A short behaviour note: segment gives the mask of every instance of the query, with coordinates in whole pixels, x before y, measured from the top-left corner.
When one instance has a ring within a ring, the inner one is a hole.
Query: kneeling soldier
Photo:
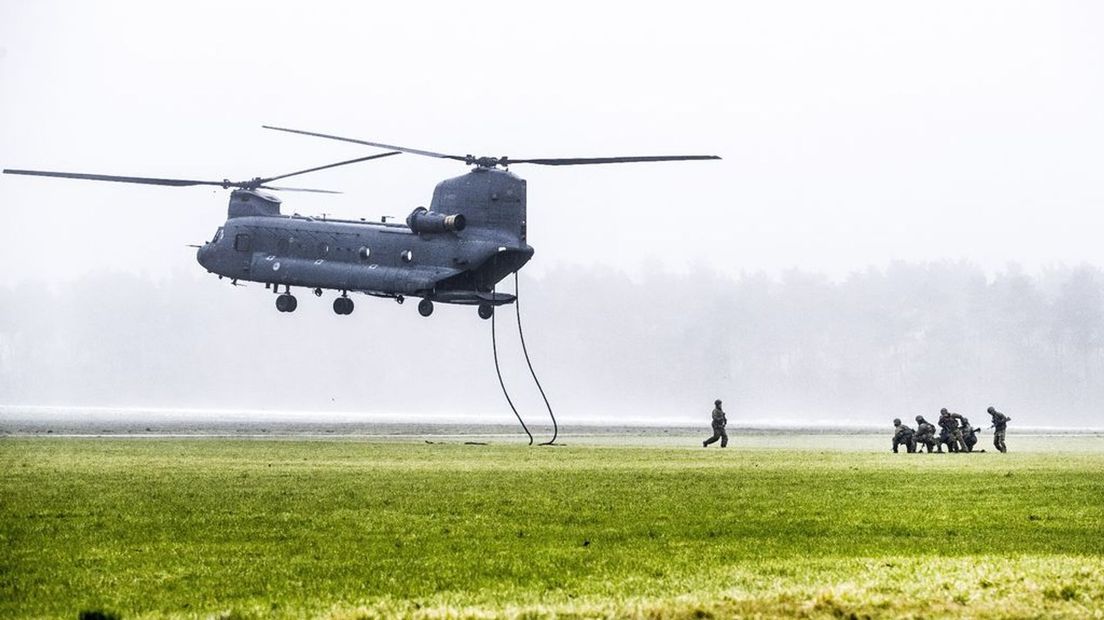
[[[973,452],[974,448],[978,441],[977,435],[976,434],[978,429],[972,426],[967,418],[961,416],[961,430],[964,443],[967,452]]]
[[[916,442],[914,439],[914,429],[902,424],[900,418],[895,418],[893,422],[895,430],[892,442],[892,451],[898,454],[898,447],[902,445],[906,446],[908,454],[916,452]]]
[[[917,431],[914,437],[916,443],[927,448],[927,452],[931,453],[936,446],[935,431],[935,427],[924,419],[923,415],[917,415],[915,419],[918,425]]]

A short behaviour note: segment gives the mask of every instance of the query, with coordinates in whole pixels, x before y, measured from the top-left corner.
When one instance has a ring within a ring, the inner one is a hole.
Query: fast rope
[[[533,368],[526,346],[521,319],[518,272],[514,271],[515,293],[515,306],[519,336],[524,356],[531,375],[540,393],[548,411],[553,424],[553,437],[548,441],[538,445],[554,445],[558,435],[558,424],[546,395]],[[497,352],[497,344],[495,316],[498,312],[493,312],[491,316],[492,346],[497,376],[504,395],[511,409],[529,438],[529,445],[533,445],[534,439],[511,399],[505,386],[501,373]],[[491,289],[494,295],[495,289]]]
[[[554,445],[558,435],[558,425],[552,409],[531,363],[527,350],[523,333],[521,319],[520,303],[519,280],[518,272],[514,271],[515,295],[515,307],[517,318],[519,337],[525,358],[532,377],[543,399],[553,424],[554,431],[552,439],[539,445]]]
[[[498,312],[492,312],[491,317],[492,347],[496,371],[501,388],[506,399],[509,405],[528,437],[530,447],[533,443],[533,437],[513,403],[506,388],[501,374],[497,352],[497,346],[495,326],[495,315]],[[492,296],[494,296],[494,289],[492,289]]]

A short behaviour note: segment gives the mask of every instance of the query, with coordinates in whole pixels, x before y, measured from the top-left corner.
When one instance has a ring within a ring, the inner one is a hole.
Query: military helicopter
[[[263,283],[276,294],[275,305],[279,312],[294,312],[298,304],[291,287],[306,288],[320,298],[325,290],[337,291],[332,308],[337,315],[350,315],[355,308],[350,291],[402,302],[408,297],[420,298],[417,311],[425,318],[433,314],[435,302],[477,306],[478,317],[490,319],[496,306],[515,302],[517,296],[495,291],[495,284],[523,267],[535,253],[527,241],[526,216],[526,181],[508,171],[509,165],[530,164],[554,166],[721,159],[714,155],[646,156],[579,158],[527,158],[460,156],[280,127],[263,126],[273,130],[353,143],[388,150],[372,155],[275,176],[234,182],[155,178],[48,171],[5,169],[4,174],[27,175],[180,187],[206,185],[231,189],[226,222],[197,251],[197,261],[209,272],[231,280]],[[469,173],[439,182],[434,191],[429,208],[416,207],[403,222],[372,222],[281,214],[281,199],[269,191],[300,191],[337,193],[324,190],[271,186],[270,182],[312,172],[392,156],[404,153],[454,160],[472,167]]]

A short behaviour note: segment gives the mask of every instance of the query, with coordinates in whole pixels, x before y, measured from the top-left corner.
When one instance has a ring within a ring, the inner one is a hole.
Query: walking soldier
[[[726,447],[728,442],[728,437],[725,428],[727,421],[726,416],[722,408],[722,400],[715,400],[715,407],[712,413],[712,425],[713,435],[702,443],[704,448],[720,439],[722,448]]]
[[[1007,423],[1011,418],[996,410],[994,407],[990,406],[986,411],[991,415],[994,431],[994,445],[1000,452],[1005,453],[1007,450],[1005,443],[1005,438]]]

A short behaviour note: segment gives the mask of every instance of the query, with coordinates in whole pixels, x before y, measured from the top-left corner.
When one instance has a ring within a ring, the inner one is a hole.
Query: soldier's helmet
[[[991,414],[995,413],[996,411],[994,407],[991,406],[987,408],[987,412]]]
[[[921,415],[917,415],[914,420],[918,423],[924,423],[925,421],[923,416]]]
[[[716,399],[718,400],[715,400],[715,406],[719,406],[723,403],[722,402],[720,399]]]
[[[948,413],[948,409],[944,408],[943,407],[940,411],[941,414],[946,414]]]
[[[895,426],[899,426],[902,423],[900,418],[894,418],[893,423]]]

